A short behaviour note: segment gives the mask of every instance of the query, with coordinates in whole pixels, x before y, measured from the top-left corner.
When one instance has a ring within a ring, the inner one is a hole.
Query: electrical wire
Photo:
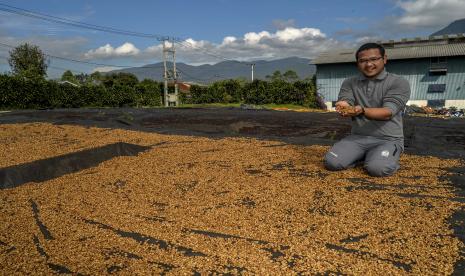
[[[57,59],[74,62],[79,63],[87,64],[89,65],[104,66],[120,68],[132,68],[135,66],[129,66],[110,64],[102,63],[98,63],[80,60],[79,60],[52,55],[45,53],[43,54],[48,57],[53,59]],[[147,66],[142,66],[145,68],[163,68],[163,66],[161,65],[153,66],[155,65],[151,65]],[[3,43],[0,42],[0,46],[6,47],[9,48],[15,48],[14,46]]]
[[[113,33],[123,35],[133,36],[147,38],[155,38],[160,41],[166,40],[170,40],[183,46],[202,51],[203,53],[213,57],[227,61],[235,62],[246,66],[250,66],[251,64],[244,63],[239,61],[230,59],[202,48],[195,46],[191,43],[187,41],[175,37],[165,36],[157,34],[150,34],[124,30],[110,27],[103,26],[76,21],[64,18],[46,14],[20,8],[5,4],[0,2],[0,11],[2,11],[15,14],[56,23],[68,25],[76,27],[83,28],[105,32]]]
[[[217,54],[212,53],[209,51],[195,46],[191,43],[187,41],[175,40],[175,42],[183,46],[191,48],[197,50],[199,50],[208,55],[213,57],[227,61],[238,63],[244,65],[249,66],[252,64],[244,63],[239,61],[226,58]]]
[[[67,58],[51,55],[44,53],[44,55],[51,58],[52,59],[57,59],[74,62],[92,65],[103,66],[122,68],[135,68],[132,66],[128,66],[109,64],[97,63]],[[178,68],[177,67],[177,71],[181,72],[183,76],[184,75],[190,78],[191,79],[202,82],[206,82],[208,83],[220,76],[216,75],[207,79],[203,79],[195,77],[186,73]],[[140,68],[164,68],[164,65],[161,64],[156,66],[152,65],[153,66],[149,66],[137,67]],[[16,47],[3,43],[0,42],[0,46],[6,47],[9,48],[14,48]],[[70,69],[61,68],[57,67],[50,66],[48,67],[53,68],[59,70],[61,70],[60,69],[65,71]],[[84,71],[79,73],[84,73],[85,75]]]
[[[187,76],[189,79],[197,81],[201,83],[205,83],[207,84],[211,82],[213,80],[218,77],[221,77],[218,75],[216,75],[208,79],[204,79],[198,78],[186,73],[178,68],[177,67],[177,72],[178,70],[181,74],[181,76]],[[48,68],[62,71],[66,71],[68,70],[74,73],[87,74],[89,74],[88,73],[76,70],[73,69],[73,70],[55,66],[50,66],[50,65],[46,67]],[[5,60],[9,60],[9,58],[4,56],[0,56],[0,58]]]
[[[174,37],[164,36],[156,34],[150,34],[123,30],[110,27],[101,26],[67,19],[42,13],[16,7],[2,3],[0,3],[0,11],[11,13],[28,17],[66,25],[100,31],[118,34],[148,38],[155,38],[158,40],[170,40],[180,45],[197,50],[199,50],[206,54],[222,60],[234,62],[245,65],[249,65],[238,61],[229,59],[217,54],[214,54],[207,50],[195,46],[191,43]],[[99,63],[66,58],[48,54],[44,54],[50,58],[98,66],[106,66],[118,68],[129,68],[134,66],[126,66],[120,65]],[[215,76],[208,79],[202,79],[194,77],[179,70],[182,73],[192,79],[199,81],[206,81],[208,82],[215,78]],[[145,68],[162,68],[161,64],[160,66],[142,66]],[[14,48],[13,46],[2,43],[0,45],[5,47]]]
[[[87,74],[89,74],[81,71],[75,70],[74,69],[72,70],[59,67],[55,66],[49,66],[51,65],[47,66],[47,68],[63,71],[67,71],[68,70],[74,73]],[[4,56],[0,56],[0,58],[8,61],[9,59],[9,58]]]
[[[50,22],[63,24],[81,28],[83,28],[112,33],[123,35],[135,36],[139,37],[150,38],[154,38],[160,40],[166,39],[171,37],[157,34],[151,34],[124,30],[120,29],[81,22],[68,19],[47,14],[43,13],[36,12],[29,10],[1,3],[0,2],[0,10],[6,12],[24,16],[28,17],[42,20]]]
[[[56,69],[54,70],[64,71],[64,72],[69,70],[70,71],[74,74],[76,74],[77,73],[86,75],[90,73],[88,73],[72,69],[68,69],[60,67],[54,66],[49,66],[46,68]]]
[[[216,75],[208,79],[203,79],[195,77],[186,73],[178,68],[177,67],[177,72],[178,70],[181,74],[181,76],[186,76],[190,79],[201,82],[209,83],[218,76]]]

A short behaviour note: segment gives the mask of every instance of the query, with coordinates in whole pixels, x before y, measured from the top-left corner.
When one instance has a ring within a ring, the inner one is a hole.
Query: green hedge
[[[270,81],[256,80],[252,82],[246,82],[238,80],[228,80],[216,82],[208,86],[192,85],[190,91],[190,98],[185,95],[181,94],[181,102],[186,103],[198,104],[207,103],[236,103],[259,104],[293,104],[306,106],[315,108],[320,106],[316,92],[314,80],[290,82],[281,79]]]
[[[132,86],[116,85],[109,87],[102,85],[85,85],[77,87],[67,84],[60,84],[54,81],[49,81],[41,79],[33,80],[24,79],[19,77],[7,75],[0,75],[0,108],[7,109],[25,109],[48,108],[67,108],[90,107],[111,107],[134,106],[161,106],[161,92],[160,83],[151,81],[144,81]]]
[[[5,109],[68,108],[91,107],[113,107],[132,106],[136,107],[147,106],[162,106],[163,83],[145,79],[141,82],[125,83],[116,79],[111,82],[107,81],[100,84],[87,84],[77,87],[67,84],[60,84],[55,81],[50,81],[42,79],[30,80],[15,76],[5,75],[0,75],[0,108]],[[190,104],[219,103],[276,104],[293,104],[311,107],[319,107],[318,99],[315,89],[314,79],[306,81],[289,82],[280,79],[270,81],[256,80],[252,82],[248,82],[241,80],[225,80],[216,82],[206,86],[192,85],[189,93],[180,93],[180,99],[182,103]]]

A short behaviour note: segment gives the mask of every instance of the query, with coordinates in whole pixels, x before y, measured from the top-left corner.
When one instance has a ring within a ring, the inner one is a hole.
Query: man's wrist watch
[[[361,106],[362,111],[361,111],[360,115],[364,115],[365,114],[365,110],[364,107]]]

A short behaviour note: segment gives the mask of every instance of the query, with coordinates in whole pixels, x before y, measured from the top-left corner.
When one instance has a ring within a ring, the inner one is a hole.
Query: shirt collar
[[[374,79],[378,80],[382,80],[387,77],[387,72],[384,68],[383,71]],[[359,79],[359,80],[363,81],[364,80],[368,80],[368,78],[367,78],[362,74],[360,74]]]

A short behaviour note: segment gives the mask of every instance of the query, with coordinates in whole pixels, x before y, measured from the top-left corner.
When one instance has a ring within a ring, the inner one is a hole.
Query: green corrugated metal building
[[[404,39],[400,41],[377,42],[385,47],[388,61],[386,67],[387,71],[403,76],[410,82],[412,94],[408,103],[420,106],[445,107],[452,107],[465,108],[465,37],[461,34],[437,37],[409,39]],[[317,66],[316,76],[318,91],[322,96],[328,107],[332,108],[337,98],[341,84],[345,78],[359,74],[355,62],[355,49],[348,50],[340,50],[323,53],[311,62]]]

